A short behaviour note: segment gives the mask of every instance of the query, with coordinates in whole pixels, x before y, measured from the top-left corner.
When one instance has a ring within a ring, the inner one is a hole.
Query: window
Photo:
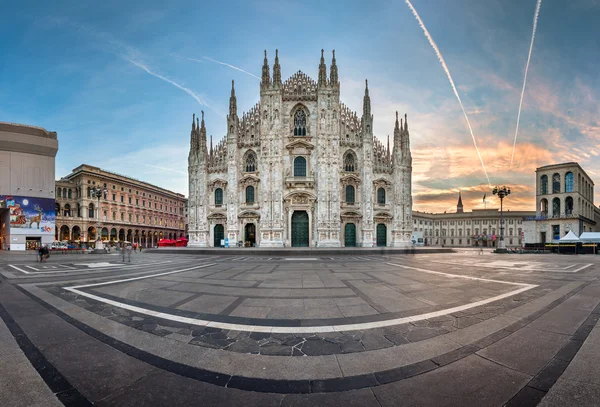
[[[377,191],[377,203],[381,205],[385,205],[386,196],[386,192],[384,188],[379,188]]]
[[[306,136],[306,114],[304,110],[303,109],[299,109],[295,112],[294,117],[294,136]]]
[[[71,209],[69,204],[65,204],[63,211],[64,212],[64,216],[66,216],[70,217],[71,215]]]
[[[140,206],[139,205],[139,199],[136,198],[136,205]]]
[[[571,197],[567,197],[565,200],[565,215],[572,215],[573,211],[573,198]]]
[[[222,205],[223,203],[223,191],[221,188],[217,188],[215,191],[215,205]]]
[[[112,200],[115,201],[116,199],[116,194],[112,194]]]
[[[130,196],[128,199],[128,203],[131,204],[132,204],[132,199]]]
[[[68,189],[68,198],[71,199],[72,199],[72,190],[70,189]]]
[[[540,210],[541,216],[547,216],[548,214],[548,202],[546,199],[542,199],[540,202]]]
[[[246,202],[247,204],[251,204],[254,203],[254,187],[252,186],[248,186],[246,189]]]
[[[78,202],[77,207],[77,217],[81,217],[81,206]]]
[[[560,174],[556,173],[552,175],[552,193],[560,193]]]
[[[254,152],[250,152],[247,156],[246,160],[246,164],[245,171],[248,172],[255,172],[256,170],[256,156]]]
[[[136,223],[139,223],[139,215],[136,215]]]
[[[350,185],[349,185],[347,186],[346,187],[346,203],[350,204],[354,204],[355,202],[355,190],[354,186]]]
[[[87,189],[87,197],[90,198],[91,196],[91,189],[89,186]]]
[[[306,177],[306,160],[305,158],[300,156],[301,157],[296,157],[294,160],[294,176],[297,177]]]
[[[574,182],[574,177],[572,172],[567,172],[565,176],[565,192],[568,193],[573,192]]]
[[[344,171],[350,172],[354,172],[356,168],[354,155],[350,152],[347,152],[344,158]]]
[[[542,194],[543,195],[548,193],[548,179],[547,175],[543,175],[540,179],[540,184],[541,182],[540,189],[540,194]]]
[[[124,221],[125,220],[124,215],[125,215],[122,211],[121,216],[121,221]]]
[[[121,202],[124,203],[124,197],[122,194],[121,196],[120,199],[121,197]]]
[[[112,220],[115,221],[116,219],[116,212],[113,212],[112,215]]]
[[[88,218],[92,218],[92,220],[95,216],[94,215],[94,204],[92,203],[90,203],[88,209]]]
[[[128,221],[131,222],[132,222],[132,214],[130,214],[132,213],[128,214]]]
[[[560,215],[560,199],[558,198],[554,198],[553,201],[553,211],[552,213],[553,217],[559,217]]]

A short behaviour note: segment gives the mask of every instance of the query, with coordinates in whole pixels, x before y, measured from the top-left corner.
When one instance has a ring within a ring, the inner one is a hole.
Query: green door
[[[377,226],[376,233],[376,242],[378,247],[383,246],[383,247],[387,246],[387,229],[386,225],[382,224],[378,224]]]
[[[292,247],[309,247],[309,220],[308,215],[306,211],[295,211],[292,216]]]
[[[348,247],[355,247],[356,245],[356,229],[355,224],[351,223],[347,223],[345,226],[344,235],[345,246]]]
[[[214,247],[221,247],[221,242],[224,238],[224,226],[221,224],[216,224],[214,228]]]

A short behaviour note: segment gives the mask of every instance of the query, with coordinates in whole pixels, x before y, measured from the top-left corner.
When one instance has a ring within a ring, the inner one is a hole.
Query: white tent
[[[580,241],[586,243],[600,243],[600,232],[583,232],[580,237]]]
[[[580,238],[577,237],[573,232],[574,231],[569,231],[566,235],[559,239],[559,243],[573,243],[580,242]]]

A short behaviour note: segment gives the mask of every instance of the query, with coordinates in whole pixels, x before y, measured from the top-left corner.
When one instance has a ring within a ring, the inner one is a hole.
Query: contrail
[[[455,85],[448,68],[436,44],[429,33],[419,15],[409,0],[405,0],[406,4],[408,5],[416,19],[418,20],[419,24],[430,44],[434,50],[448,78],[460,105],[468,126],[474,145],[482,166],[483,170],[488,181],[489,186],[492,186],[482,158],[478,148],[477,144],[470,122]]]
[[[124,57],[126,60],[145,71],[149,74],[171,84],[187,93],[195,99],[199,104],[204,106],[208,106],[198,95],[191,90],[168,78],[162,75],[156,73],[151,70],[144,64],[127,57]]]
[[[255,75],[240,68],[234,66],[230,64],[218,61],[205,56],[203,56],[204,59],[223,65],[239,71],[247,74],[259,80],[261,80],[262,79]]]
[[[534,15],[532,35],[530,45],[526,66],[525,71],[523,84],[518,111],[515,133],[511,158],[510,165],[512,167],[518,132],[521,111],[528,71],[536,31],[540,8],[541,6],[542,0],[537,0],[536,8]]]
[[[171,53],[170,55],[183,59],[185,59],[201,63],[205,63],[202,60],[189,57],[182,56]]]

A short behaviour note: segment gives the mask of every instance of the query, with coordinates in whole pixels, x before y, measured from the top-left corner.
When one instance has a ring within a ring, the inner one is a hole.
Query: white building
[[[40,127],[18,124],[0,122],[0,250],[17,250],[34,249],[43,244],[51,244],[54,239],[55,230],[54,191],[55,159],[58,149],[57,133],[48,131]]]
[[[473,247],[496,247],[500,237],[500,212],[498,208],[486,209],[475,209],[470,212],[464,212],[461,196],[459,192],[457,211],[452,213],[428,213],[413,211],[413,231],[422,232],[426,246]],[[525,231],[524,220],[535,215],[534,211],[511,211],[505,209],[503,214],[504,222],[504,238],[506,247],[518,247],[523,245]]]
[[[597,231],[599,227],[600,210],[594,206],[594,183],[578,163],[569,162],[565,163],[548,165],[536,169],[536,238],[535,243],[550,243],[559,239],[571,230],[578,236],[585,232]]]
[[[208,146],[203,114],[201,123],[193,120],[189,161],[189,247],[219,246],[225,238],[231,246],[239,242],[264,247],[299,246],[322,247],[359,246],[387,246],[400,247],[410,245],[412,226],[411,209],[412,205],[411,188],[412,160],[410,151],[408,125],[396,116],[393,150],[383,145],[373,134],[373,123],[368,86],[365,90],[362,115],[358,115],[340,101],[340,85],[334,53],[329,77],[322,52],[317,82],[299,71],[283,82],[277,52],[271,75],[265,51],[259,102],[247,112],[238,117],[235,92],[232,84],[226,135],[214,148],[211,138]]]

